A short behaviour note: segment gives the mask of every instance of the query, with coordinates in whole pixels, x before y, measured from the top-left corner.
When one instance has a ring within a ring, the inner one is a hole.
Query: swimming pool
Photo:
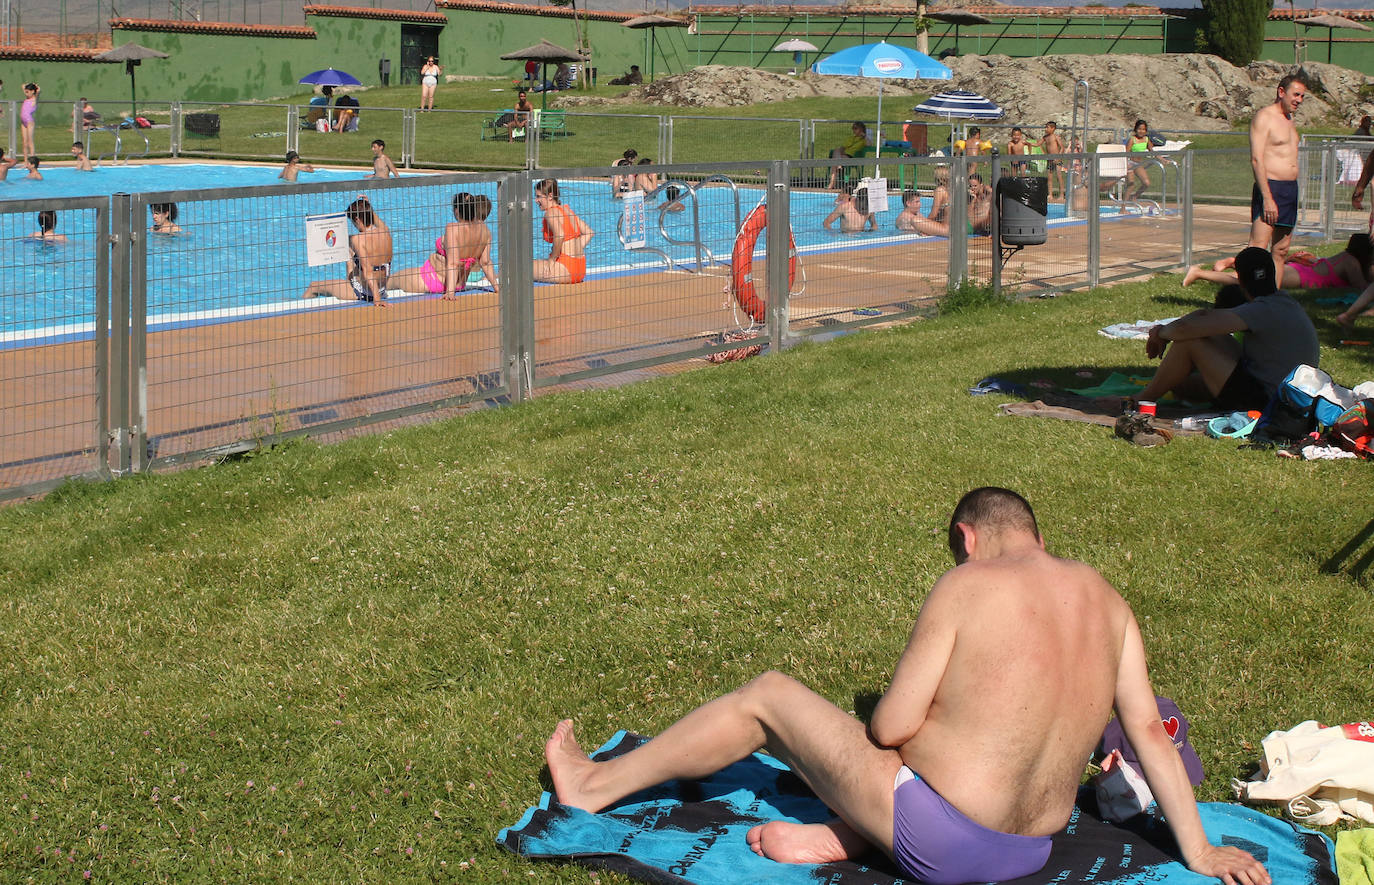
[[[299,299],[310,281],[343,277],[343,265],[308,266],[303,222],[306,215],[343,211],[352,193],[301,193],[286,186],[266,196],[180,202],[181,235],[147,235],[148,327],[152,329],[338,306],[332,299]],[[89,335],[94,313],[90,291],[95,272],[94,211],[62,212],[56,231],[68,237],[65,243],[40,242],[28,236],[37,229],[34,212],[0,214],[0,240],[6,253],[0,260],[0,344]],[[0,184],[0,199],[103,195],[117,191],[140,192],[278,184],[279,166],[195,164],[151,164],[139,166],[106,166],[93,173],[79,173],[68,167],[45,172],[45,181],[11,180]],[[497,185],[490,180],[455,185],[450,178],[441,184],[374,190],[369,199],[393,231],[395,271],[423,264],[450,219],[453,193],[461,189],[497,200]],[[625,250],[617,234],[624,208],[604,181],[563,181],[563,199],[598,232],[587,248],[589,276],[606,276],[664,267],[658,254]],[[916,241],[919,237],[893,229],[901,202],[894,193],[875,231],[847,235],[822,229],[821,222],[833,205],[833,192],[796,190],[791,195],[792,226],[798,249],[802,254]],[[728,260],[736,236],[736,198],[741,218],[763,198],[763,187],[709,187],[697,190],[698,234],[717,260]],[[647,244],[690,266],[696,261],[693,212],[659,213],[660,200],[648,205]],[[324,170],[300,175],[301,182],[360,180],[367,170]],[[542,258],[549,252],[537,220],[531,233],[532,253]],[[1063,218],[1063,206],[1051,206],[1051,218]],[[501,260],[492,219],[495,264]]]

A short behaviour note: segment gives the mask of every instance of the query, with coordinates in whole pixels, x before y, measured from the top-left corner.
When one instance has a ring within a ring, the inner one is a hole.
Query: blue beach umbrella
[[[813,64],[811,70],[817,74],[874,78],[879,79],[878,110],[877,156],[881,156],[882,84],[885,79],[921,79],[950,80],[954,76],[949,68],[924,53],[884,41],[874,44],[866,44],[847,48]]]
[[[949,90],[933,95],[912,109],[914,112],[940,116],[950,119],[998,120],[1003,117],[1005,112],[998,105],[975,92],[964,90]]]
[[[350,74],[329,67],[325,69],[315,71],[301,78],[298,83],[322,86],[360,86],[361,82]]]

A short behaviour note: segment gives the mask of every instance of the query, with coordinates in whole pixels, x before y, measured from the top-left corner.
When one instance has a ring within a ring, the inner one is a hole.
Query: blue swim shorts
[[[1298,203],[1298,185],[1296,181],[1269,180],[1268,185],[1277,207],[1277,220],[1273,227],[1292,228],[1296,226]],[[1253,184],[1252,190],[1251,217],[1253,221],[1262,218],[1263,208],[1263,199],[1258,184]]]
[[[1050,836],[1035,837],[1004,833],[987,828],[969,819],[946,801],[912,770],[904,766],[899,771],[894,783],[893,849],[895,858],[904,873],[930,885],[961,885],[965,883],[998,882],[1022,877],[1040,870],[1048,860],[1052,844]]]

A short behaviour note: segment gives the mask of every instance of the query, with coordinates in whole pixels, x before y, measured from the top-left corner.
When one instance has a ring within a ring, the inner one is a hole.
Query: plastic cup
[[[1151,417],[1156,416],[1157,410],[1156,403],[1153,401],[1140,401],[1138,404],[1138,409],[1141,414]]]

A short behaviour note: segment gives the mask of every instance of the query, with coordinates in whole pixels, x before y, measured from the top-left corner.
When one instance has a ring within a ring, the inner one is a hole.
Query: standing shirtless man
[[[1252,120],[1249,134],[1250,156],[1255,182],[1252,192],[1252,225],[1248,245],[1270,250],[1274,258],[1277,278],[1281,279],[1297,217],[1298,195],[1298,155],[1299,137],[1293,117],[1306,95],[1308,86],[1301,74],[1291,74],[1280,80],[1275,101],[1258,112]]]
[[[1034,873],[1048,860],[1051,836],[1068,822],[1084,766],[1114,707],[1189,868],[1232,885],[1269,885],[1271,879],[1261,864],[1239,848],[1212,846],[1204,833],[1186,770],[1161,723],[1139,629],[1127,604],[1093,568],[1046,554],[1029,503],[1008,489],[982,488],[963,496],[949,524],[949,544],[957,564],[934,584],[869,727],[794,680],[772,671],[690,713],[648,743],[616,759],[592,763],[575,741],[571,720],[561,721],[544,748],[557,796],[563,804],[595,812],[640,789],[673,779],[705,777],[763,747],[792,768],[840,818],[823,824],[766,823],[746,836],[754,851],[779,862],[825,863],[853,857],[876,845],[917,880],[950,883],[1000,881]]]

